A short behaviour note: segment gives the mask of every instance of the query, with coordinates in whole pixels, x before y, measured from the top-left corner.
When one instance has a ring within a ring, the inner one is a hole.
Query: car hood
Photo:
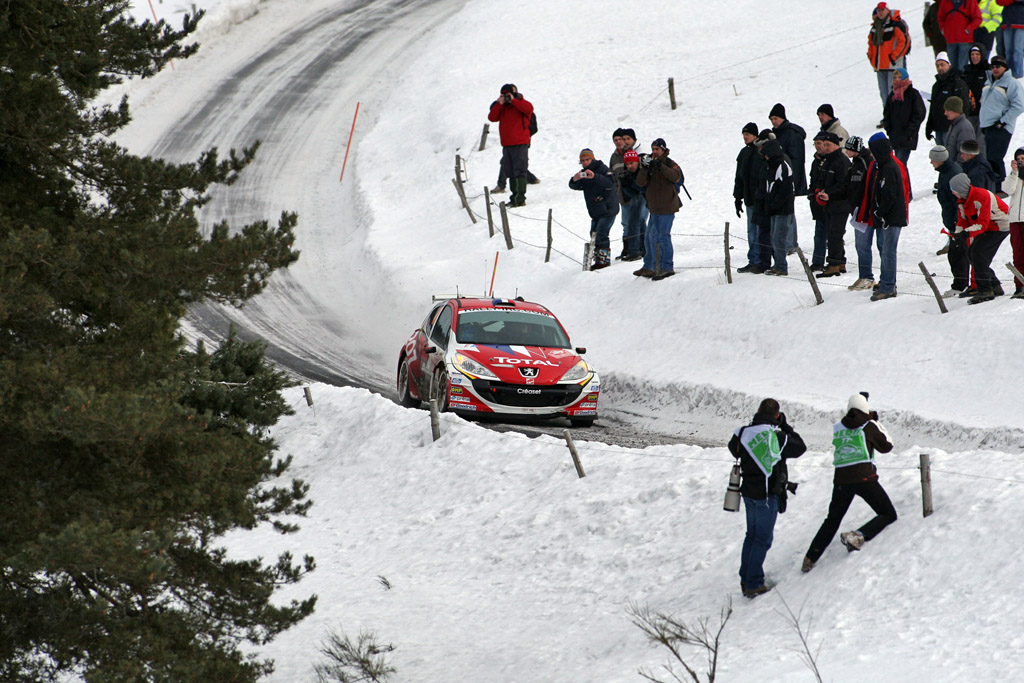
[[[521,384],[551,385],[557,383],[563,375],[580,361],[581,357],[571,349],[529,346],[514,346],[471,344],[458,344],[456,350],[482,364],[497,376],[500,381]]]

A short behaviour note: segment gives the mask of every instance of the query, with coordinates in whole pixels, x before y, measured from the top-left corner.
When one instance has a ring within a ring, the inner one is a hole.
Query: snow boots
[[[511,194],[508,206],[513,207],[518,207],[526,205],[526,197],[527,182],[527,178],[510,178],[509,183]]]
[[[595,253],[595,257],[590,269],[593,270],[597,270],[605,268],[611,265],[610,249],[597,249]]]
[[[858,531],[850,531],[848,532],[844,532],[840,535],[840,539],[843,545],[846,546],[849,552],[859,551],[865,542],[864,536]]]

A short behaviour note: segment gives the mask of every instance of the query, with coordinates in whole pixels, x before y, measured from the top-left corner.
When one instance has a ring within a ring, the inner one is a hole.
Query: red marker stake
[[[496,251],[496,253],[490,288],[490,292],[488,296],[493,296],[493,288],[497,265],[499,254],[500,252]]]
[[[339,179],[339,183],[342,182],[353,137],[360,104],[358,101],[357,104],[350,133],[350,135],[346,149],[343,165]]]

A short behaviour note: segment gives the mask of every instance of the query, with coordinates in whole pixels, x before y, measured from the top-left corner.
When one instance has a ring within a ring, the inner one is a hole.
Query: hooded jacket
[[[585,170],[593,172],[594,178],[570,179],[568,184],[571,189],[583,192],[588,212],[591,218],[599,218],[616,215],[619,210],[619,204],[615,190],[615,183],[610,170],[601,160],[593,159]]]
[[[862,426],[869,453],[872,457],[872,461],[836,468],[834,474],[834,484],[839,485],[860,483],[868,480],[877,478],[877,470],[873,460],[874,453],[888,453],[894,448],[887,431],[877,421],[877,414],[868,415],[857,409],[850,409],[840,422],[848,429],[856,429]]]
[[[773,129],[776,139],[782,150],[791,162],[794,180],[794,190],[796,195],[806,195],[807,191],[805,164],[805,147],[806,131],[800,126],[786,120],[780,125]]]
[[[971,186],[978,187],[994,192],[997,188],[999,182],[999,178],[993,170],[987,159],[979,155],[977,155],[966,161],[961,161],[962,172],[968,175],[971,181]]]
[[[888,17],[884,21],[873,13],[872,27],[869,32],[867,56],[874,70],[891,70],[897,67],[902,67],[910,45],[910,41],[904,31],[898,10],[890,10]]]
[[[892,156],[891,147],[887,139],[882,138],[870,141],[869,145],[876,162],[877,171],[874,175],[873,196],[873,206],[874,228],[905,227],[908,223],[908,205],[904,175],[902,164]]]
[[[974,45],[980,49],[982,56],[981,60],[975,65],[969,61],[963,70],[962,77],[968,88],[972,102],[972,111],[978,112],[981,106],[983,90],[988,80],[988,73],[991,67],[987,60],[983,58],[984,52],[984,46],[978,44]]]
[[[917,149],[920,127],[926,118],[926,111],[922,96],[911,83],[905,88],[902,100],[896,100],[892,91],[888,94],[883,110],[883,126],[894,149]]]
[[[744,497],[762,500],[767,497],[767,492],[774,491],[778,486],[780,477],[784,474],[788,479],[788,470],[786,460],[798,457],[806,451],[806,446],[803,440],[787,422],[783,413],[776,417],[758,411],[753,418],[749,426],[766,425],[778,427],[777,436],[781,450],[782,459],[776,464],[767,480],[764,474],[743,445],[738,434],[734,434],[728,445],[729,451],[740,460],[742,479],[740,490]],[[742,432],[742,428],[737,432]]]
[[[766,214],[770,216],[794,214],[794,183],[795,179],[793,167],[777,140],[768,140],[762,146],[761,153],[767,160],[765,172],[764,207]]]
[[[734,199],[741,199],[749,207],[758,203],[757,184],[761,178],[761,173],[759,167],[764,165],[764,159],[753,143],[745,144],[737,156],[733,195]]]

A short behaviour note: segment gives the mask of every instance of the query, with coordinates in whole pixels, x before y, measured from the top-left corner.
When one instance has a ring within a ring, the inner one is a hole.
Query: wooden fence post
[[[489,189],[485,185],[484,190],[489,233],[489,237],[493,237],[494,233],[494,223]]]
[[[1024,283],[1024,277],[1018,269],[1014,266],[1012,262],[1007,262],[1006,266],[1020,282]]]
[[[920,454],[920,462],[923,508],[923,517],[929,517],[934,511],[933,504],[930,470],[930,456],[927,454]]]
[[[512,250],[514,247],[510,231],[508,216],[505,202],[501,202],[499,206],[503,232],[507,249]]]
[[[821,305],[823,303],[823,299],[815,277],[812,272],[804,254],[799,246],[797,246],[796,251],[803,268],[814,293],[817,305]]]
[[[313,407],[314,403],[310,388],[307,386],[303,388],[303,390],[305,399],[308,407]]]
[[[677,106],[676,102],[674,86],[674,78],[669,77],[668,82],[668,87],[670,98],[671,109],[676,110]]]
[[[470,206],[466,197],[463,186],[460,180],[453,179],[453,183],[459,197],[473,224],[477,224],[477,219]]]
[[[730,224],[727,220],[725,223],[724,243],[725,253],[725,269],[727,280],[730,285],[733,281],[731,267],[731,260],[729,238],[730,238],[729,231]]]
[[[596,234],[592,233],[589,241],[584,246],[583,267],[583,271],[589,271],[593,257],[596,241]]]
[[[439,440],[441,435],[440,430],[440,426],[438,406],[436,398],[429,401],[430,417],[430,421],[433,441]]]
[[[486,141],[487,137],[489,133],[489,123],[484,123],[482,133],[479,145],[478,151],[482,151],[485,149]]]
[[[545,263],[549,263],[551,254],[553,238],[552,233],[553,210],[549,208],[547,224],[547,247],[545,257]]]
[[[930,287],[938,303],[940,311],[944,314],[948,312],[947,308],[944,302],[942,295],[939,290],[930,273],[923,262],[919,262],[919,267],[923,274],[927,283]]]
[[[586,476],[576,448],[569,429],[564,429],[563,434],[569,450],[577,473],[580,479]]]

